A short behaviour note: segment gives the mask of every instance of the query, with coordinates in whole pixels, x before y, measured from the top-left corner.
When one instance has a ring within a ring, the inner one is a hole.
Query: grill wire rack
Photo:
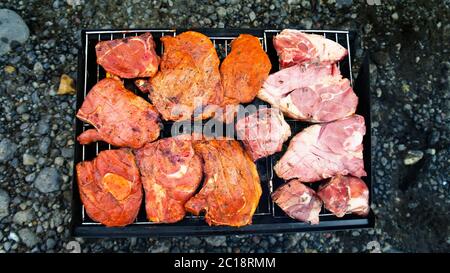
[[[133,224],[126,227],[116,228],[109,228],[89,218],[79,196],[75,168],[73,178],[72,222],[71,227],[72,235],[86,237],[166,236],[195,234],[200,235],[210,235],[238,233],[294,232],[312,230],[329,230],[360,227],[371,227],[374,223],[372,211],[368,217],[347,215],[342,218],[337,218],[323,208],[320,214],[320,225],[310,225],[290,219],[277,205],[273,203],[270,194],[285,182],[277,177],[273,170],[273,166],[287,149],[288,140],[284,145],[282,152],[259,160],[256,163],[263,191],[258,207],[253,218],[253,224],[248,226],[239,228],[225,227],[210,227],[204,222],[204,217],[187,214],[184,220],[174,224],[157,224],[149,222],[146,218],[144,201]],[[185,31],[181,29],[136,29],[132,30],[82,30],[82,49],[79,55],[79,63],[77,89],[77,112],[89,91],[97,82],[106,77],[106,71],[96,63],[95,46],[99,41],[111,40],[141,35],[146,32],[150,32],[155,40],[157,54],[162,56],[164,49],[160,41],[162,36],[174,36]],[[242,33],[247,33],[256,36],[271,60],[273,73],[279,70],[278,58],[272,43],[272,39],[280,30],[237,29],[233,30],[221,29],[195,29],[209,37],[213,43],[221,60],[227,56],[231,49],[230,42]],[[337,42],[348,50],[348,56],[337,64],[343,76],[349,79],[360,101],[357,112],[365,117],[367,128],[370,128],[370,107],[368,86],[363,90],[354,87],[351,62],[353,34],[349,31],[331,30],[302,30],[303,32],[321,35]],[[104,150],[116,148],[104,142],[97,142],[86,145],[81,145],[76,141],[75,147],[74,166],[81,161],[94,159],[98,153]],[[368,176],[364,179],[371,190],[370,137],[370,132],[365,136],[364,149],[365,166]],[[293,136],[309,124],[291,119],[286,119],[290,126]],[[94,127],[77,119],[75,138],[84,131]],[[148,101],[147,96],[139,91],[130,80],[125,79],[125,87]],[[171,122],[163,122],[164,128],[160,137],[169,137]],[[257,98],[253,104],[271,106]],[[311,187],[316,190],[319,183],[312,183]]]

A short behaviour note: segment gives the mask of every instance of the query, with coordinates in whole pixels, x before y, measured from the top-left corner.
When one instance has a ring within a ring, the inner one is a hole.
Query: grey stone
[[[351,0],[336,0],[336,4],[339,6],[349,6],[353,4],[353,1]]]
[[[56,241],[52,238],[48,238],[46,241],[46,246],[48,250],[49,250],[53,249],[56,245]]]
[[[28,166],[35,165],[37,161],[37,159],[32,155],[27,154],[23,154],[23,165]]]
[[[378,51],[373,54],[373,58],[372,58],[374,62],[378,65],[382,65],[383,66],[387,64],[389,60],[389,54],[386,52],[382,51]]]
[[[3,246],[4,249],[7,253],[11,248],[11,244],[12,246],[11,242],[8,241],[4,243]]]
[[[41,192],[44,193],[48,193],[59,190],[61,185],[61,179],[60,175],[56,169],[50,167],[46,167],[39,173],[34,183],[35,187]]]
[[[27,246],[27,247],[32,248],[38,244],[39,242],[39,238],[28,228],[24,228],[18,231],[21,241]]]
[[[190,237],[189,240],[189,244],[192,245],[196,246],[200,245],[202,241],[197,237]]]
[[[10,160],[14,157],[14,153],[15,153],[17,149],[17,145],[10,140],[5,138],[0,141],[0,162],[5,162]]]
[[[254,21],[256,19],[256,15],[252,10],[249,14],[250,21]]]
[[[31,209],[27,209],[27,210],[17,212],[13,217],[13,222],[19,225],[22,225],[30,223],[34,218],[34,214],[32,210]]]
[[[227,14],[227,13],[226,9],[222,7],[218,7],[216,10],[216,12],[220,19],[221,18],[222,18],[226,16]]]
[[[424,154],[422,151],[418,150],[409,150],[405,158],[404,159],[404,164],[407,165],[412,165],[416,163],[422,159]]]
[[[226,244],[226,237],[224,236],[208,236],[210,237],[206,237],[205,240],[208,244],[216,247],[223,246],[227,245]]]
[[[19,236],[14,232],[10,232],[8,236],[8,239],[12,240],[16,242],[19,242],[20,240]]]
[[[0,189],[0,220],[9,215],[9,208],[10,198],[8,192],[2,189]]]
[[[62,148],[61,150],[61,154],[64,158],[69,159],[73,157],[73,152],[74,152],[73,148]]]
[[[48,153],[51,141],[49,137],[45,137],[43,138],[42,138],[39,144],[39,152],[44,155],[46,155]]]
[[[38,134],[43,135],[48,133],[50,128],[48,120],[42,119],[44,120],[40,120],[38,123],[36,131]]]
[[[29,30],[27,26],[21,17],[15,12],[11,10],[7,9],[0,9],[0,56],[3,55],[11,50],[11,44],[14,40],[15,43],[24,43],[29,37]]]
[[[311,29],[313,24],[313,21],[309,18],[303,18],[300,23],[303,25],[304,25],[305,29]]]
[[[36,176],[36,175],[34,172],[29,174],[25,177],[25,181],[29,183],[34,181]]]

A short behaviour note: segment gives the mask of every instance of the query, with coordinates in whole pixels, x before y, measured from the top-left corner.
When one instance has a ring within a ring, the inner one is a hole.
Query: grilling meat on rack
[[[291,181],[279,187],[276,191],[272,193],[272,199],[284,212],[292,218],[295,219],[312,224],[319,224],[319,215],[322,206],[322,202],[315,192],[310,188],[306,186],[298,180],[291,180]]]
[[[158,69],[159,59],[155,51],[155,44],[152,35],[149,33],[145,33],[139,36],[98,42],[96,46],[97,63],[103,67],[108,72],[123,78],[151,77],[156,74]]]
[[[90,129],[85,131],[78,137],[78,141],[82,144],[86,144],[96,141],[104,141],[115,146],[124,147],[138,148],[142,147],[145,143],[153,141],[158,138],[160,130],[160,126],[158,114],[152,105],[142,98],[127,90],[119,80],[111,78],[101,80],[90,90],[77,114],[78,118],[93,125],[96,129]]]
[[[220,105],[222,101],[223,95],[219,67],[220,62],[213,44],[208,37],[198,32],[188,31],[174,37],[166,36],[162,37],[161,40],[164,46],[164,52],[160,66],[160,70],[155,77],[151,79],[151,87],[150,98],[165,120],[173,120],[175,121],[189,119],[194,116],[195,119],[206,119],[213,115],[216,108],[209,105]]]
[[[368,214],[370,209],[369,204],[369,191],[367,185],[359,178],[348,176],[344,176],[338,175],[330,180],[327,184],[319,186],[318,196],[323,200],[325,208],[334,214],[338,217],[342,217],[347,213],[353,213],[358,215],[365,216]]]
[[[182,220],[185,215],[184,203],[192,197],[201,181],[202,175],[202,167],[200,157],[195,153],[190,140],[183,140],[179,137],[163,138],[155,142],[146,144],[144,147],[136,151],[136,156],[142,177],[145,194],[147,216],[150,221],[160,223],[173,223]]]
[[[249,103],[255,98],[263,83],[268,76],[271,69],[271,63],[258,38],[254,36],[246,34],[241,34],[239,37],[231,42],[231,52],[224,60],[221,65],[220,69],[224,91],[225,100],[224,103],[228,104]]]
[[[283,143],[290,137],[291,133],[289,125],[285,121],[282,113],[277,108],[263,108],[248,116],[237,121],[236,126],[236,131],[239,138],[243,142],[246,149],[254,161],[260,158],[268,156],[277,152],[281,151]]]
[[[233,140],[200,140],[194,142],[194,148],[197,154],[199,154],[204,163],[205,180],[201,190],[184,205],[187,210],[197,215],[202,211],[206,211],[205,220],[210,225],[225,225],[238,227],[251,224],[253,215],[258,205],[260,197],[262,193],[259,177],[256,166],[248,155],[242,148],[238,142]]]
[[[309,126],[292,138],[287,151],[274,167],[276,174],[281,178],[288,180],[296,178],[303,182],[314,182],[340,174],[345,175],[349,174],[358,177],[366,176],[364,169],[362,140],[366,130],[363,116],[355,115],[347,118],[329,123]]]
[[[333,64],[311,64],[309,65],[297,65],[283,69],[273,74],[268,77],[258,95],[259,98],[282,110],[286,115],[299,120],[311,122],[328,122],[346,117],[355,113],[358,101],[358,97],[355,95],[348,79],[342,77],[337,67]]]
[[[92,220],[99,222],[107,226],[124,226],[133,223],[137,216],[142,199],[142,186],[139,171],[136,165],[134,156],[129,149],[120,149],[118,150],[107,150],[100,152],[96,158],[92,161],[85,161],[78,163],[76,167],[78,184],[81,200],[85,207],[87,213]]]
[[[286,29],[274,37],[273,43],[278,55],[281,68],[285,68],[296,64],[309,63],[334,63],[343,59],[348,53],[348,51],[338,43],[326,38],[321,35],[311,34],[307,34],[298,30]]]

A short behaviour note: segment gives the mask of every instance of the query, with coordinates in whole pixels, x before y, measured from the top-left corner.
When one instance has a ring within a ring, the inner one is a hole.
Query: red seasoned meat
[[[231,53],[225,58],[220,67],[225,99],[225,103],[229,104],[246,103],[253,101],[263,83],[268,76],[271,68],[271,63],[258,38],[254,36],[246,34],[242,34],[231,42]]]
[[[175,37],[167,36],[162,37],[161,40],[164,46],[164,52],[161,63],[160,70],[151,80],[151,87],[150,98],[152,102],[161,114],[164,120],[172,120],[177,121],[189,119],[193,117],[196,119],[205,119],[211,117],[218,106],[222,103],[223,93],[219,68],[220,61],[218,57],[212,41],[206,36],[200,33],[191,31],[187,31]]]
[[[103,67],[108,72],[123,78],[152,77],[158,71],[159,58],[155,51],[155,45],[151,33],[145,33],[139,36],[98,42],[96,46],[97,63]]]
[[[202,175],[202,169],[200,157],[195,154],[190,140],[183,140],[177,137],[171,137],[162,139],[155,142],[146,144],[144,147],[136,151],[136,156],[141,173],[146,196],[146,210],[148,219],[153,222],[162,223],[173,223],[182,220],[185,215],[184,205],[194,194],[201,181]]]
[[[312,224],[319,224],[319,215],[322,206],[322,202],[315,192],[310,188],[306,186],[298,180],[291,180],[291,181],[279,187],[276,191],[272,193],[272,198],[275,203],[292,218],[295,219]]]
[[[197,215],[202,211],[206,211],[205,218],[206,222],[210,225],[225,225],[238,227],[251,224],[253,215],[258,205],[262,191],[256,166],[237,141],[233,140],[200,140],[194,142],[194,148],[197,154],[199,154],[204,163],[204,171],[205,177],[203,186],[199,193],[194,196],[185,204],[185,208],[189,211]]]
[[[236,131],[239,139],[243,141],[246,149],[254,161],[258,159],[275,153],[281,151],[283,143],[290,137],[291,133],[289,125],[285,121],[282,113],[277,108],[265,108],[237,121],[236,126]]]
[[[340,174],[345,175],[349,174],[358,177],[366,176],[364,169],[362,140],[366,130],[363,116],[355,115],[347,118],[329,123],[309,126],[292,138],[287,151],[274,167],[276,174],[280,177],[286,180],[297,178],[303,182],[314,182]]]
[[[325,208],[334,214],[338,217],[342,217],[347,213],[352,213],[363,216],[367,215],[370,209],[369,204],[369,191],[367,185],[359,178],[348,176],[344,176],[338,175],[330,180],[327,184],[319,186],[318,194],[324,203]]]
[[[152,105],[140,97],[127,90],[119,80],[112,78],[101,80],[91,89],[77,113],[78,118],[93,125],[96,129],[89,129],[84,132],[78,137],[78,141],[82,144],[87,144],[91,142],[102,140],[115,146],[124,147],[138,148],[142,147],[145,143],[153,141],[158,138],[160,130],[160,126],[158,114]]]
[[[343,59],[348,53],[346,49],[339,44],[321,35],[311,34],[307,34],[298,30],[286,29],[274,37],[273,43],[279,57],[280,64],[282,68],[288,67],[296,64],[309,63],[334,63]]]
[[[346,117],[354,114],[358,103],[358,98],[353,91],[349,80],[342,77],[336,66],[332,64],[312,64],[308,65],[297,65],[283,69],[275,73],[270,75],[259,92],[258,97],[276,107],[280,108],[286,115],[299,120],[311,122],[328,122]]]
[[[142,186],[139,171],[136,165],[134,155],[127,149],[122,149],[118,150],[108,150],[100,152],[96,158],[92,161],[85,161],[78,163],[76,167],[77,175],[77,179],[81,200],[85,207],[86,211],[90,218],[107,226],[124,226],[133,223],[138,213],[142,199]]]

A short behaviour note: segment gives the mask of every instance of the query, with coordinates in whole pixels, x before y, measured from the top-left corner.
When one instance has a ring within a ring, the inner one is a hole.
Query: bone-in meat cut
[[[101,80],[90,90],[77,114],[78,118],[93,125],[96,129],[88,129],[78,136],[78,141],[82,144],[86,144],[96,141],[104,141],[115,146],[124,147],[138,148],[142,147],[145,143],[153,141],[158,138],[160,131],[160,126],[158,114],[154,107],[142,98],[127,90],[119,80],[111,78]]]
[[[225,96],[224,103],[226,104],[249,103],[255,98],[263,83],[268,76],[271,69],[271,63],[258,38],[254,36],[246,34],[242,34],[231,42],[231,51],[221,64],[220,69]]]
[[[236,124],[236,132],[238,137],[243,142],[246,149],[254,161],[260,158],[268,156],[277,152],[281,151],[283,143],[290,137],[291,133],[290,127],[284,119],[283,115],[279,109],[273,108],[263,108],[254,113],[253,113],[248,116],[238,120]]]
[[[307,65],[297,65],[283,69],[269,76],[258,94],[259,98],[270,103],[272,106],[280,108],[287,116],[304,121],[313,122],[328,122],[346,117],[355,113],[358,102],[358,98],[350,85],[350,81],[342,76],[337,68],[334,64],[311,64]]]
[[[97,63],[103,67],[108,72],[123,78],[152,77],[158,70],[159,58],[155,50],[155,43],[151,34],[149,33],[145,33],[135,37],[129,37],[112,40],[100,41],[96,46]]]
[[[304,33],[298,30],[286,29],[274,37],[273,43],[278,55],[281,68],[285,68],[296,64],[311,63],[325,63],[330,64],[341,60],[349,53],[346,49],[338,43],[324,37],[323,35],[309,34]]]
[[[142,199],[142,186],[139,171],[136,165],[134,156],[130,150],[126,149],[120,149],[118,150],[108,150],[100,152],[94,160],[79,162],[76,167],[78,186],[82,202],[84,205],[87,213],[92,220],[99,222],[107,226],[124,226],[133,223],[137,216]]]
[[[368,214],[370,209],[369,204],[369,191],[367,185],[360,178],[349,176],[344,176],[338,175],[325,184],[319,187],[318,195],[322,200],[326,209],[330,211],[338,217],[342,217],[347,213],[353,213],[358,215],[365,216]]]
[[[277,189],[276,191],[272,193],[272,199],[284,212],[292,218],[295,219],[312,224],[319,224],[319,214],[321,210],[322,202],[315,192],[315,191],[305,185],[298,180],[292,180]]]
[[[202,211],[206,211],[205,218],[206,222],[210,225],[225,225],[238,227],[251,224],[253,215],[258,205],[259,200],[262,193],[259,176],[255,165],[249,156],[242,148],[238,142],[234,140],[198,140],[194,142],[194,148],[196,152],[203,159],[205,176],[202,189],[184,205],[188,211],[197,215]]]
[[[205,119],[211,117],[218,106],[222,103],[223,95],[219,66],[220,61],[213,44],[208,37],[198,32],[188,31],[174,37],[168,36],[161,37],[161,40],[164,46],[164,52],[160,66],[160,70],[151,81],[150,99],[165,120],[171,120],[176,121],[190,119],[193,117],[196,119]]]
[[[363,117],[358,115],[354,115],[347,118],[329,123],[313,125],[306,128],[291,139],[287,151],[274,167],[276,174],[281,178],[288,180],[296,178],[303,182],[314,182],[340,174],[343,175],[352,175],[358,177],[366,176],[367,175],[364,169],[362,141],[366,131],[365,123]]]
[[[184,140],[178,137],[165,138],[148,144],[135,152],[139,168],[142,175],[142,181],[145,192],[145,198],[147,217],[150,221],[158,223],[174,223],[184,218],[185,214],[184,203],[193,196],[202,179],[202,164],[199,156],[195,154],[192,144],[190,140]]]

